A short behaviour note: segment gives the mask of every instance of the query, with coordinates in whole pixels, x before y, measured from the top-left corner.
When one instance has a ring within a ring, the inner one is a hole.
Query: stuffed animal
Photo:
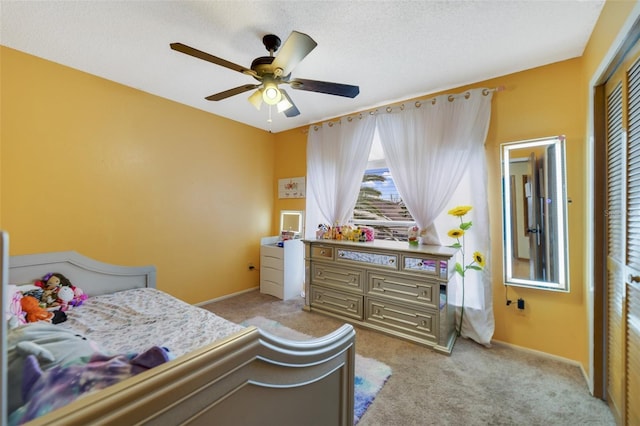
[[[26,317],[27,322],[48,321],[49,323],[54,314],[41,307],[39,301],[35,297],[31,296],[26,296],[21,299],[21,303],[22,311],[26,313]]]
[[[60,273],[54,272],[46,275],[40,280],[36,281],[35,285],[43,289],[40,299],[40,303],[46,308],[59,307],[64,311],[69,309],[73,306],[79,306],[87,299],[87,295],[79,288],[73,285],[69,279]],[[63,289],[71,289],[71,293],[67,290]],[[61,289],[62,291],[62,298],[60,295]]]
[[[417,226],[413,226],[408,229],[408,240],[410,245],[418,245],[419,229]]]
[[[71,303],[75,297],[74,292],[71,287],[67,286],[60,286],[57,292],[57,302],[60,306],[60,310],[65,311],[72,307]]]
[[[45,275],[42,280],[36,281],[35,285],[41,287],[43,290],[40,301],[47,307],[54,307],[59,305],[58,301],[57,292],[61,285],[71,285],[70,281],[63,275],[58,273],[50,273]]]
[[[55,324],[66,321],[66,314],[59,310],[51,312],[41,307],[39,302],[34,296],[24,296],[20,301],[22,310],[25,314],[26,321],[29,322],[45,321]]]
[[[69,302],[70,305],[76,307],[81,305],[84,301],[88,299],[88,295],[80,288],[76,286],[71,286],[71,287],[73,291],[74,295],[73,299]]]

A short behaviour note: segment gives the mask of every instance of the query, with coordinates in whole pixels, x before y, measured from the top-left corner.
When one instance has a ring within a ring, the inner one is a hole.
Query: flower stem
[[[461,309],[460,322],[458,326],[457,333],[458,338],[461,334],[463,320],[464,312],[465,285],[465,274],[466,270],[465,261],[465,236],[463,233],[462,238],[462,249],[461,247],[462,255],[462,272],[463,270],[462,277],[462,298]],[[463,223],[463,219],[461,216],[460,219],[461,224]]]

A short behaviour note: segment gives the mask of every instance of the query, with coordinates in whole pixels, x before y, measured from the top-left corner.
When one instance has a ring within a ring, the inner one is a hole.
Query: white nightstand
[[[278,236],[261,238],[260,292],[272,295],[281,299],[286,300],[296,297],[301,297],[304,287],[304,245],[301,239],[285,240],[282,248],[276,244],[280,239]]]

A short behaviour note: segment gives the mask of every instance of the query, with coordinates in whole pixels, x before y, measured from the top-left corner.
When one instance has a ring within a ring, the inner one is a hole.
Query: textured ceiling
[[[604,0],[359,1],[2,1],[0,5],[0,44],[165,98],[262,129],[277,132],[355,112],[579,56],[583,51],[603,6]],[[171,50],[169,43],[180,42],[248,68],[255,57],[268,55],[262,43],[262,36],[269,33],[277,34],[284,42],[293,29],[308,34],[319,44],[292,72],[292,77],[359,85],[361,93],[354,99],[297,90],[287,90],[302,114],[290,119],[272,109],[272,123],[266,105],[258,112],[247,100],[248,92],[220,101],[206,101],[206,96],[241,85],[256,83],[250,76]]]

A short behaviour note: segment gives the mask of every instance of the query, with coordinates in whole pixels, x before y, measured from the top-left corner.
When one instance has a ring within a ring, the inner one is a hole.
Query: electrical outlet
[[[522,310],[525,309],[525,303],[524,299],[520,298],[517,301],[517,305],[518,309]]]

